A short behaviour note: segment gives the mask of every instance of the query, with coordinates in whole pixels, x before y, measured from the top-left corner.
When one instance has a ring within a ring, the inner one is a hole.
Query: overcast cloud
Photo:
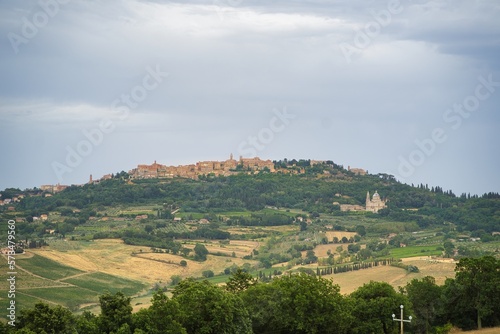
[[[161,1],[116,0],[108,1],[12,1],[0,1],[0,153],[2,164],[0,189],[8,187],[30,188],[44,184],[82,184],[93,174],[95,179],[105,174],[134,168],[137,164],[157,162],[169,165],[187,164],[202,160],[225,160],[232,152],[236,157],[255,153],[262,158],[328,159],[345,166],[365,168],[371,173],[388,173],[405,183],[426,183],[453,190],[456,194],[500,191],[500,180],[498,176],[500,127],[500,3],[493,1],[434,1],[412,0],[390,1],[263,1],[251,0]],[[277,128],[270,125],[277,114],[290,116]],[[80,152],[79,158],[67,158],[71,151]],[[248,137],[257,137],[255,145]]]

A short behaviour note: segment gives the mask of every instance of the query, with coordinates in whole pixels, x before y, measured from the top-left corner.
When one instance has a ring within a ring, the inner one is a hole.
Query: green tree
[[[456,275],[455,281],[461,292],[458,303],[471,305],[475,310],[477,317],[477,324],[478,330],[482,328],[482,319],[491,315],[500,316],[500,260],[496,260],[493,256],[485,256],[480,258],[462,258],[455,267]]]
[[[208,252],[209,253],[207,249],[203,244],[197,243],[194,248],[195,255],[194,259],[198,261],[206,261],[207,257]]]
[[[443,245],[445,252],[445,257],[452,257],[453,255],[455,246],[454,245],[451,241],[447,240],[448,241],[445,241]]]
[[[358,256],[360,260],[365,260],[371,257],[372,255],[371,249],[365,248],[363,249],[362,249],[358,252]]]
[[[256,284],[256,280],[252,276],[252,275],[247,272],[243,271],[242,269],[238,268],[229,278],[226,284],[226,289],[231,292],[238,292],[243,291]]]
[[[443,307],[440,312],[441,314],[440,318],[442,323],[448,320],[454,325],[465,330],[474,329],[477,327],[476,320],[477,314],[473,306],[465,302],[463,296],[464,291],[462,286],[456,283],[457,280],[449,278],[445,282],[444,286],[442,288]]]
[[[404,296],[396,292],[392,286],[385,282],[376,282],[372,281],[359,288],[350,295],[353,306],[353,314],[356,319],[351,330],[354,333],[364,334],[365,333],[382,333],[386,334],[398,332],[398,325],[391,319],[390,314],[400,314],[400,305],[404,305],[405,309],[405,315],[410,313],[409,304]]]
[[[206,270],[202,272],[202,276],[206,278],[209,278],[214,276],[214,272],[211,270]]]
[[[306,257],[304,261],[305,264],[308,264],[317,262],[318,258],[313,250],[308,250],[306,253]]]
[[[346,299],[340,293],[340,288],[329,280],[303,273],[295,275],[291,275],[278,278],[267,284],[260,283],[250,287],[241,294],[252,318],[253,332],[266,334],[277,333],[347,333],[352,320]]]
[[[125,324],[130,325],[132,318],[132,307],[130,304],[131,298],[126,296],[122,292],[118,292],[113,295],[109,293],[100,296],[99,298],[101,313],[98,318],[99,329],[105,333],[110,333],[118,331]]]
[[[179,304],[174,300],[168,298],[163,291],[158,291],[153,294],[152,305],[147,309],[142,309],[133,315],[133,322],[135,330],[134,334],[139,330],[149,334],[187,334],[186,330],[177,320],[180,316]]]
[[[82,314],[76,317],[76,327],[77,333],[96,334],[100,334],[96,315],[88,311],[84,311]]]
[[[173,295],[173,299],[178,303],[180,312],[179,321],[187,331],[189,333],[221,333],[248,334],[252,333],[250,317],[248,312],[239,296],[225,291],[225,290],[206,281],[198,282],[191,279],[186,279],[181,282],[174,288]]]
[[[173,275],[169,278],[171,278],[171,285],[174,286],[178,284],[178,283],[182,281],[182,277],[179,275]]]
[[[305,221],[301,221],[300,224],[300,231],[306,231],[307,229],[307,223]]]
[[[365,226],[361,225],[357,225],[355,229],[356,233],[357,233],[361,236],[365,236],[366,235],[366,231]]]
[[[25,330],[26,334],[30,331],[39,334],[64,334],[75,333],[74,323],[75,319],[71,312],[67,309],[60,306],[51,307],[45,303],[39,302],[41,303],[36,303],[32,309],[22,309],[17,320],[16,328]]]
[[[181,252],[183,256],[188,256],[191,251],[191,249],[183,247],[182,247],[180,251]]]
[[[440,309],[441,299],[441,289],[435,282],[435,278],[427,276],[420,280],[414,279],[406,285],[406,286],[403,290],[407,295],[412,307],[414,313],[413,328],[417,333],[429,333],[433,325],[433,323]]]
[[[350,253],[357,253],[359,250],[360,252],[361,246],[357,244],[349,244],[347,249],[348,249],[349,254]]]

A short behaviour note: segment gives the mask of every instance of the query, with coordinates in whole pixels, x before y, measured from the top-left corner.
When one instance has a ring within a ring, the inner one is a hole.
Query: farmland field
[[[396,258],[420,257],[421,256],[440,256],[442,253],[442,251],[437,249],[438,245],[432,246],[411,246],[407,247],[395,248],[390,250],[390,256]]]
[[[327,257],[328,257],[328,252],[329,250],[332,254],[339,253],[335,250],[340,246],[344,249],[342,250],[347,250],[348,246],[348,244],[319,244],[321,245],[317,245],[314,249],[315,255],[320,258]],[[306,251],[303,251],[302,254],[304,256],[306,255]]]
[[[21,309],[25,307],[31,307],[37,302],[45,302],[53,305],[58,304],[69,308],[73,311],[77,311],[84,305],[97,305],[98,296],[107,291],[112,292],[122,291],[127,295],[132,296],[149,287],[149,284],[98,272],[87,272],[64,265],[40,255],[29,253],[16,255],[16,262],[20,264],[17,268],[16,281],[16,305]],[[0,263],[1,275],[0,289],[4,292],[8,290],[6,273],[8,272],[6,258],[2,255]],[[4,296],[0,296],[0,306],[6,305],[10,301]],[[66,254],[69,252],[58,252],[54,253]],[[37,250],[43,254],[49,253]]]
[[[45,278],[41,277],[35,276],[23,270],[18,267],[16,278],[16,285],[17,289],[27,289],[35,287],[46,287],[63,286],[67,285],[66,283],[56,282],[50,279]],[[8,290],[8,283],[6,279],[8,278],[7,261],[4,256],[0,256],[0,291],[4,291]],[[24,255],[18,255],[19,260],[22,257],[27,257]]]
[[[16,308],[17,310],[21,310],[27,308],[31,308],[35,303],[43,301],[41,299],[34,297],[29,296],[20,291],[17,291],[16,294],[15,298],[16,304]],[[2,293],[2,295],[0,298],[0,307],[3,311],[4,310],[8,307],[10,301],[7,297],[7,295]]]
[[[79,287],[94,291],[99,294],[103,294],[107,291],[114,293],[121,291],[126,295],[131,296],[146,288],[146,285],[142,283],[110,275],[103,273],[98,272],[94,273],[89,273],[62,280],[66,282],[70,283]]]
[[[206,262],[198,262],[187,260],[188,266],[182,268],[179,264],[184,258],[177,255],[162,253],[149,253],[149,247],[126,245],[120,240],[110,239],[90,241],[84,249],[73,251],[59,252],[46,248],[32,251],[36,253],[60,263],[64,263],[72,267],[91,272],[100,272],[149,284],[160,282],[167,283],[172,275],[178,275],[182,277],[199,276],[203,270],[211,270],[218,273],[234,264],[239,265],[246,263],[254,264],[254,261],[231,257],[224,257],[209,255]],[[235,241],[235,245],[226,245],[225,249],[232,253],[248,247],[248,252],[252,251],[250,245],[257,244],[249,241]]]
[[[29,258],[18,258],[17,263],[18,267],[22,268],[30,272],[35,275],[50,279],[55,280],[74,275],[78,274],[83,273],[83,271],[70,267],[66,266],[44,257],[36,254]]]
[[[382,266],[344,273],[323,276],[323,277],[332,279],[334,283],[339,285],[343,294],[348,294],[352,292],[362,285],[371,281],[384,281],[396,288],[400,286],[404,286],[413,279],[421,279],[426,276],[433,276],[436,280],[436,284],[443,285],[446,278],[454,278],[454,274],[455,263],[450,261],[442,262],[426,258],[413,258],[403,259],[403,263],[418,266],[420,273],[407,273],[405,269],[389,266]]]
[[[67,307],[73,311],[77,310],[81,304],[98,303],[98,295],[93,291],[77,287],[64,287],[66,288],[46,289],[41,288],[39,289],[33,289],[22,291],[26,295],[38,298],[46,302],[50,302],[58,304]]]

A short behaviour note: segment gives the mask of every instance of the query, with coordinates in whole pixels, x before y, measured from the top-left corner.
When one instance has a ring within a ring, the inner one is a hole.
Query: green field
[[[24,289],[44,287],[57,286],[64,285],[65,283],[56,282],[50,279],[42,278],[34,276],[29,273],[19,269],[17,269],[16,280],[16,285],[17,289]],[[6,291],[8,288],[8,283],[6,279],[8,278],[7,272],[9,272],[6,259],[5,257],[1,256],[0,259],[0,291]],[[4,297],[2,294],[0,297]]]
[[[107,292],[115,293],[120,291],[129,296],[136,294],[147,287],[143,283],[98,272],[81,275],[81,276],[70,278],[62,281],[75,285],[79,287],[94,291],[99,294],[103,294]]]
[[[36,275],[46,278],[54,280],[60,279],[74,275],[78,274],[83,273],[83,271],[67,266],[58,263],[54,261],[41,256],[35,254],[33,257],[24,259],[17,259],[17,265],[30,272]]]
[[[34,307],[32,306],[38,302],[41,302],[42,300],[37,298],[25,295],[22,291],[17,291],[15,296],[16,297],[12,299],[15,301],[16,310],[18,311],[22,309],[28,309]],[[0,298],[0,309],[2,310],[6,310],[6,309],[9,305],[10,301],[7,297],[7,294],[2,294],[2,298]]]
[[[420,256],[440,256],[442,253],[442,251],[437,249],[440,245],[435,245],[431,246],[412,246],[399,248],[395,248],[390,250],[390,257],[397,258],[417,257]]]
[[[103,273],[99,272],[88,273],[56,262],[36,254],[28,258],[21,258],[27,255],[19,255],[15,261],[18,265],[16,277],[16,294],[15,299],[17,309],[30,308],[37,302],[42,302],[61,305],[75,311],[88,304],[97,304],[99,296],[106,292],[115,293],[120,291],[129,296],[135,295],[146,289],[147,285],[140,282]],[[2,255],[0,263],[0,291],[8,291],[7,273],[8,271],[6,259]],[[10,302],[5,292],[0,297],[0,308],[5,309]]]
[[[78,287],[65,287],[67,288],[32,289],[26,290],[21,292],[34,297],[42,299],[45,302],[50,302],[58,304],[68,308],[73,311],[78,310],[79,306],[83,304],[89,304],[98,303],[98,294],[93,291]]]

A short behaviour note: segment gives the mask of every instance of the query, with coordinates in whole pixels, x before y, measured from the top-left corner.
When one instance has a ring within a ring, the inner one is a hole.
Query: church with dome
[[[365,205],[366,210],[371,212],[376,213],[381,209],[385,208],[386,206],[386,200],[382,200],[379,195],[377,191],[375,191],[372,198],[370,198],[370,194],[368,190],[366,198],[366,207]]]

